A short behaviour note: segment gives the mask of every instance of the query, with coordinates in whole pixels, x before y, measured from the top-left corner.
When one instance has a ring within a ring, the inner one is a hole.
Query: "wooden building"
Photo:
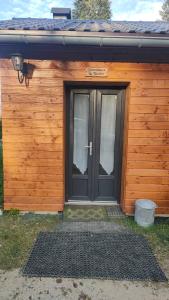
[[[0,61],[2,108],[4,184],[4,209],[16,208],[23,211],[45,211],[50,212],[63,211],[65,201],[81,202],[118,203],[126,214],[132,214],[136,198],[146,198],[154,200],[158,204],[157,214],[169,215],[169,27],[169,22],[134,22],[86,21],[57,19],[27,19],[0,20]]]

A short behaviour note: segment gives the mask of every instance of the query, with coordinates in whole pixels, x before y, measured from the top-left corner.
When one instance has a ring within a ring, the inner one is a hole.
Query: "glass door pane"
[[[73,153],[73,174],[81,174],[86,175],[88,172],[88,147],[87,149],[89,139],[88,137],[89,115],[89,95],[87,94],[75,94],[74,97],[74,132]]]
[[[102,93],[101,106],[101,118],[100,149],[100,157],[99,174],[102,175],[112,175],[114,170],[114,149],[115,141],[116,113],[117,95],[103,94]]]

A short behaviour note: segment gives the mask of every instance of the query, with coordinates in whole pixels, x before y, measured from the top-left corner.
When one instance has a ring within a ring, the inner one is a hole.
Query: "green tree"
[[[162,18],[162,20],[167,21],[169,21],[169,0],[167,0],[163,3],[162,7],[162,11],[161,9],[160,14]]]
[[[111,1],[107,0],[76,0],[74,1],[73,18],[76,19],[111,19]]]

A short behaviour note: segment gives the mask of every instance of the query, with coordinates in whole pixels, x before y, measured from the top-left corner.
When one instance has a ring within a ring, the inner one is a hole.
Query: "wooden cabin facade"
[[[43,55],[39,55],[40,48],[36,48],[34,53],[30,45],[19,48],[27,63],[33,67],[33,71],[26,84],[18,82],[17,74],[13,67],[10,56],[18,46],[2,44],[0,65],[1,75],[2,117],[3,139],[4,193],[4,209],[16,208],[22,211],[39,211],[52,212],[63,211],[65,202],[69,201],[80,202],[119,203],[124,213],[133,214],[136,199],[145,198],[154,200],[158,206],[157,213],[165,215],[169,214],[169,65],[167,61],[167,48],[159,50],[156,46],[151,58],[151,51],[150,47],[136,57],[132,58],[133,48],[126,54],[119,50],[121,57],[116,54],[116,61],[110,61],[110,57],[103,59],[103,53],[98,54],[102,58],[94,60],[92,53],[93,49],[85,56],[81,47],[81,56],[77,58],[79,48],[74,46],[63,53],[61,48],[58,53],[50,52],[49,46],[43,51]],[[114,53],[114,48],[110,48],[105,51]],[[72,49],[76,50],[73,57],[71,53]],[[95,48],[95,53],[99,53],[100,49]]]

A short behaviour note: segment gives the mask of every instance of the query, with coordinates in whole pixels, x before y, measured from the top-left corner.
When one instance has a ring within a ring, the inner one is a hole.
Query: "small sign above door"
[[[86,76],[91,77],[93,77],[98,76],[103,77],[107,76],[108,69],[106,68],[87,68],[86,71]]]

